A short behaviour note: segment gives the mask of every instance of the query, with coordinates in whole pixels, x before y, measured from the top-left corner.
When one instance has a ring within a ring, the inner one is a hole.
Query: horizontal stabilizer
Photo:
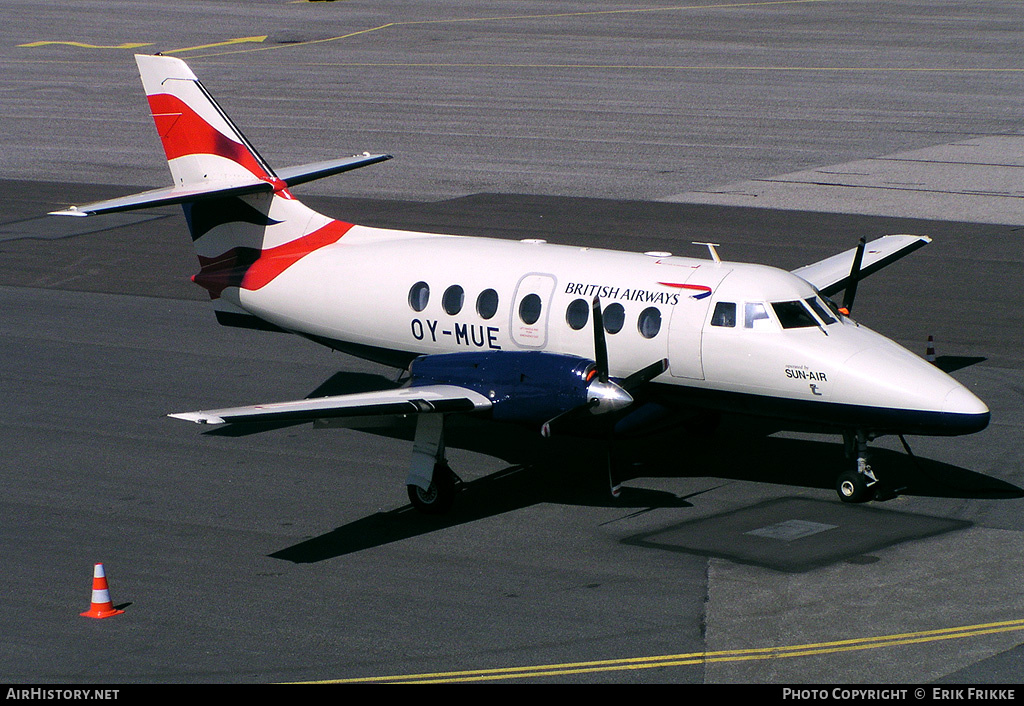
[[[824,296],[830,296],[846,288],[850,283],[852,270],[857,248],[853,248],[842,253],[792,271],[792,273],[802,278],[817,288]],[[858,279],[861,279],[889,265],[917,249],[931,242],[931,237],[915,235],[887,235],[868,243],[865,247]]]
[[[431,413],[466,413],[490,409],[491,403],[487,397],[468,389],[451,385],[427,385],[421,386],[289,401],[285,402],[173,414],[167,416],[202,424],[215,424],[249,422],[307,421],[348,416],[392,415]]]
[[[213,182],[185,187],[170,187],[151,190],[113,199],[96,202],[49,213],[49,215],[82,216],[143,209],[220,197],[235,196],[260,192],[270,192],[274,189],[270,182],[254,178],[227,182]]]
[[[372,155],[368,153],[347,158],[313,163],[277,170],[277,176],[290,187],[385,161],[391,159],[392,155],[384,154]]]
[[[83,216],[151,208],[168,205],[263,192],[269,193],[284,186],[288,187],[331,176],[388,160],[392,156],[384,154],[373,155],[365,153],[360,155],[287,168],[278,172],[278,183],[252,176],[223,180],[199,182],[183,186],[166,187],[52,212],[48,215]]]

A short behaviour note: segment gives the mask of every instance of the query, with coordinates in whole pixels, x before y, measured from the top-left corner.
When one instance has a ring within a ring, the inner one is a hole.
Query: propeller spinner
[[[561,426],[568,422],[579,418],[585,413],[592,415],[601,415],[626,409],[635,401],[629,391],[663,373],[668,368],[668,361],[664,358],[635,372],[618,382],[611,380],[602,308],[599,297],[595,297],[592,304],[595,357],[594,369],[590,375],[586,393],[587,403],[562,413],[542,425],[541,434],[546,437],[551,436],[553,427]]]

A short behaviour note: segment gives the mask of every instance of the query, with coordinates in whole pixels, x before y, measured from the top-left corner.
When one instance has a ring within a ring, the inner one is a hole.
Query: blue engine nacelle
[[[564,412],[588,403],[588,385],[596,374],[594,362],[582,357],[534,351],[496,351],[492,352],[472,352],[428,355],[415,359],[410,366],[411,385],[448,384],[468,388],[485,396],[494,404],[490,412],[495,420],[528,423],[542,423]]]

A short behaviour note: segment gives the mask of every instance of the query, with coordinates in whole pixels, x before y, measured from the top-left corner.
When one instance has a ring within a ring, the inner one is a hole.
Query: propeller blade
[[[595,406],[597,402],[590,402],[557,415],[543,424],[541,428],[541,435],[545,438],[550,438],[556,429],[565,427],[571,424],[573,420],[577,420],[587,415],[591,407]]]
[[[600,395],[591,398],[585,403],[561,413],[544,423],[541,428],[541,434],[546,438],[552,436],[555,430],[577,427],[587,427],[592,428],[593,420],[610,412],[617,411],[631,406],[633,402],[632,396],[614,382],[602,383],[596,380],[592,385],[590,392]]]
[[[611,412],[624,410],[633,404],[633,398],[629,391],[663,373],[668,367],[668,359],[662,359],[635,372],[619,382],[598,380],[593,382],[588,390],[589,400],[584,404],[556,415],[542,425],[541,432],[544,437],[550,437],[556,428],[565,428],[575,423]]]
[[[665,372],[668,368],[669,363],[668,359],[662,359],[643,368],[633,373],[619,382],[620,387],[629,391],[640,385],[649,381],[661,374]]]
[[[847,286],[844,295],[842,306],[843,313],[848,315],[851,310],[856,295],[857,287],[860,278],[860,274],[865,246],[865,238],[861,237],[858,244],[850,274],[850,282]]]
[[[595,362],[599,380],[603,383],[607,383],[609,379],[609,367],[607,347],[605,336],[605,332],[602,309],[599,297],[595,296],[592,305],[595,352]]]
[[[580,420],[622,410],[631,406],[634,400],[629,390],[651,380],[667,370],[669,362],[665,359],[657,361],[635,372],[618,382],[611,381],[609,375],[609,365],[602,310],[599,297],[595,297],[592,304],[594,335],[596,380],[591,381],[587,391],[588,402],[559,414],[545,422],[541,428],[541,434],[545,437],[550,437],[556,427],[564,427]]]

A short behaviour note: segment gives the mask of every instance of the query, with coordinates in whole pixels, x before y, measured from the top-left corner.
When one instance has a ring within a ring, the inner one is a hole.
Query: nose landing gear
[[[858,471],[848,470],[839,475],[836,484],[837,493],[843,502],[852,503],[862,503],[875,499],[875,485],[878,480],[873,480]]]
[[[843,434],[848,456],[851,456],[854,446],[856,450],[856,469],[845,471],[839,474],[836,484],[836,489],[841,501],[849,503],[862,503],[874,499],[879,489],[878,480],[868,462],[868,435],[864,432],[859,430],[854,434],[849,433]]]

